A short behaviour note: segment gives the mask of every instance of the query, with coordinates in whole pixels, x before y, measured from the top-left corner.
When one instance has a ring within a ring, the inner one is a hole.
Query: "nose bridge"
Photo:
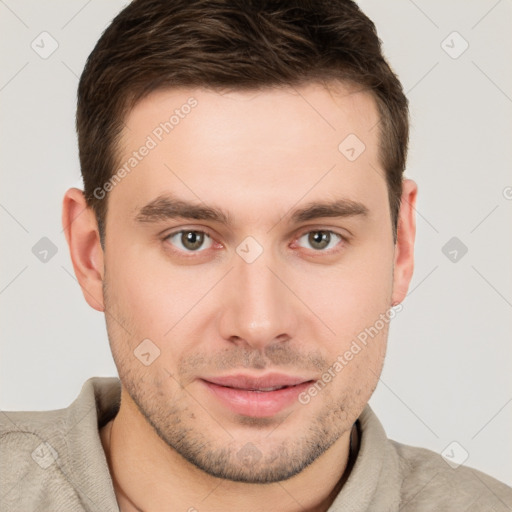
[[[267,260],[261,259],[260,261],[249,264],[242,262],[238,263],[238,276],[240,280],[240,299],[246,303],[248,311],[253,318],[259,317],[270,319],[270,312],[275,311],[274,302],[279,303],[276,296],[281,294],[277,287],[278,282],[270,270]]]
[[[243,256],[235,255],[233,270],[230,274],[230,289],[225,306],[222,322],[222,333],[225,338],[242,341],[255,348],[262,349],[266,345],[276,341],[289,339],[293,334],[296,323],[291,302],[286,289],[274,273],[279,266],[271,251],[263,251],[254,261],[246,260]]]

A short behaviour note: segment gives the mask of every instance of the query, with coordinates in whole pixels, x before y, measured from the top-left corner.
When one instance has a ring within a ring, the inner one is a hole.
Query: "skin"
[[[63,220],[75,272],[89,306],[105,313],[110,344],[122,385],[121,406],[116,418],[100,430],[120,509],[227,511],[234,510],[319,511],[328,509],[344,481],[351,428],[372,395],[382,370],[388,334],[388,323],[307,405],[297,401],[271,417],[253,418],[230,411],[207,390],[199,378],[243,373],[254,376],[277,372],[317,380],[349,347],[358,334],[405,297],[413,271],[416,183],[404,179],[397,240],[394,244],[385,176],[378,155],[377,107],[371,95],[340,84],[328,88],[313,83],[301,87],[222,93],[209,90],[168,90],[151,93],[128,114],[118,154],[121,166],[157,126],[192,96],[198,105],[108,194],[105,249],[101,248],[95,217],[78,189],[70,189],[64,197]],[[231,225],[208,219],[168,218],[151,223],[135,220],[143,205],[168,192],[178,199],[222,209],[231,219]],[[367,215],[317,218],[303,222],[292,222],[292,212],[309,204],[339,199],[356,201],[367,207]],[[186,229],[207,232],[213,241],[210,248],[188,252],[171,233]],[[365,143],[366,150],[352,163],[337,148],[351,132]],[[235,250],[250,235],[264,250],[254,262],[248,264]],[[144,338],[159,348],[160,356],[146,367],[133,353]],[[308,232],[335,231],[327,250],[311,243]],[[249,444],[253,456],[244,459]]]

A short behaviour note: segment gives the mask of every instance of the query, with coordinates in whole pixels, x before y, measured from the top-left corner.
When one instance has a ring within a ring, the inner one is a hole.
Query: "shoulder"
[[[483,511],[488,512],[512,511],[512,488],[497,480],[473,468],[448,462],[439,454],[427,449],[406,445],[390,440],[390,446],[396,454],[402,479],[401,496],[402,510],[405,512],[409,510],[461,510],[471,512]]]
[[[357,510],[414,512],[446,511],[469,512],[512,512],[512,488],[497,480],[473,468],[455,464],[453,459],[444,459],[441,454],[427,449],[399,443],[388,438],[382,424],[368,405],[360,416],[361,442],[358,457],[344,493],[358,503],[365,502]],[[340,504],[339,510],[345,510]],[[362,500],[361,493],[366,496]]]
[[[119,392],[118,379],[94,377],[85,382],[79,395],[69,407],[51,411],[0,411],[0,486],[2,490],[0,509],[12,511],[39,510],[61,510],[78,511],[87,510],[82,505],[84,501],[83,490],[88,486],[86,481],[94,473],[108,475],[98,435],[98,424],[107,421],[108,416],[117,412],[117,399]]]
[[[54,503],[50,496],[59,496],[59,502],[68,504],[71,510],[82,510],[76,506],[79,502],[78,497],[66,478],[66,462],[68,458],[65,444],[61,435],[66,432],[65,410],[41,412],[0,412],[0,479],[2,491],[1,506],[2,510],[16,511],[27,510],[43,510],[46,505],[51,509]]]

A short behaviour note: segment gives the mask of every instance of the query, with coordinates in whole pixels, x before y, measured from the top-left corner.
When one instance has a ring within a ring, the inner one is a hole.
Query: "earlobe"
[[[409,285],[412,278],[414,267],[414,245],[416,229],[416,209],[417,185],[413,180],[405,179],[403,185],[397,230],[397,240],[395,246],[394,275],[393,282],[392,305],[396,305],[402,302],[406,296]]]
[[[87,204],[83,192],[76,188],[71,188],[66,193],[63,200],[62,217],[62,222],[69,249],[74,271],[86,300],[91,307],[99,311],[104,311],[103,285],[104,273],[104,265],[103,250],[101,246],[96,217],[92,209]]]

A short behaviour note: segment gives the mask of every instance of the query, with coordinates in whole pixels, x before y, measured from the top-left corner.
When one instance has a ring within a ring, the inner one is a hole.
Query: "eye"
[[[298,240],[298,245],[308,248],[311,248],[317,251],[324,251],[335,247],[339,242],[343,241],[343,236],[328,230],[316,230],[303,234]]]
[[[183,230],[171,234],[166,238],[170,243],[179,249],[186,252],[199,252],[209,248],[212,246],[213,242],[212,238],[207,234],[201,231],[189,230]]]

